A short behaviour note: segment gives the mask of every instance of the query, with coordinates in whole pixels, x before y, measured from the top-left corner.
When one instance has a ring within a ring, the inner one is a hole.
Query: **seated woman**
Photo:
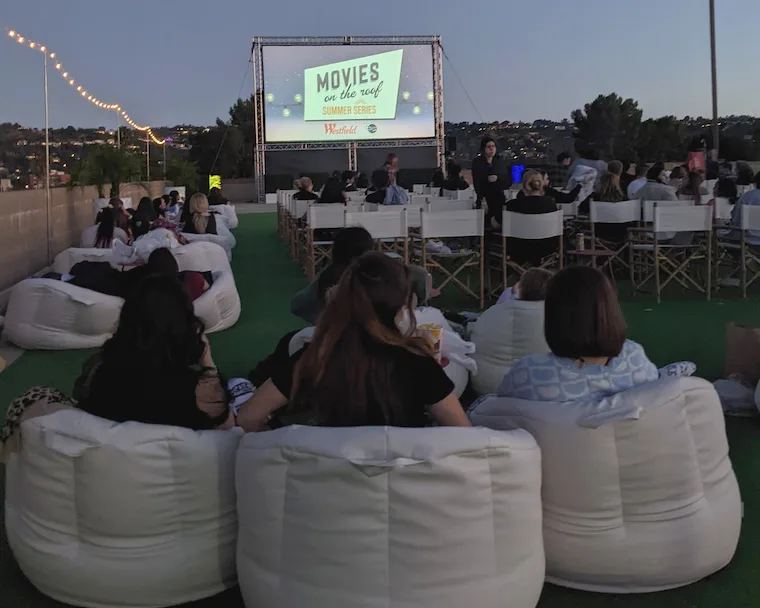
[[[85,362],[81,376],[75,383],[74,400],[57,390],[49,387],[33,387],[13,402],[7,412],[4,424],[0,430],[0,452],[4,456],[18,448],[18,428],[24,420],[76,407],[96,416],[117,422],[133,421],[143,423],[175,426],[198,430],[233,428],[234,420],[229,411],[229,396],[221,380],[205,336],[202,322],[195,317],[192,306],[183,288],[174,280],[163,277],[152,277],[144,281],[139,288],[124,304],[116,333],[102,348],[100,352]]]
[[[531,215],[556,212],[558,208],[554,199],[545,195],[544,186],[544,178],[540,172],[533,170],[527,170],[523,176],[523,196],[506,202],[505,210],[512,212]],[[545,239],[529,240],[511,238],[507,239],[507,248],[508,254],[512,260],[521,265],[529,264],[538,267],[543,259],[559,250],[559,237]],[[501,219],[494,216],[494,220],[500,223]]]
[[[211,272],[205,273],[193,271],[180,272],[176,259],[168,248],[157,248],[150,254],[147,264],[124,272],[117,272],[116,277],[117,293],[113,294],[123,298],[128,299],[142,281],[151,276],[161,276],[178,280],[185,290],[191,301],[195,301],[210,288],[211,278]]]
[[[220,188],[216,187],[212,187],[209,191],[208,197],[209,205],[223,205],[228,203],[228,199],[226,199],[223,195]]]
[[[131,219],[131,223],[132,235],[135,240],[141,236],[145,235],[150,231],[152,224],[158,217],[155,210],[154,205],[149,197],[143,197],[139,203],[137,209]]]
[[[428,424],[427,410],[440,425],[471,426],[454,392],[453,384],[435,358],[430,343],[423,338],[414,337],[411,282],[408,270],[403,264],[377,252],[370,252],[355,260],[345,273],[319,320],[313,342],[297,353],[240,408],[237,423],[247,431],[263,431],[272,414],[287,405],[290,412],[309,412],[313,414],[312,423],[321,426],[389,426],[422,427]],[[409,332],[402,333],[397,324],[406,313],[411,320]]]
[[[332,250],[332,261],[320,274],[318,278],[296,294],[293,298],[291,304],[291,313],[314,326],[325,305],[324,294],[330,287],[338,284],[343,274],[353,261],[365,253],[374,249],[374,242],[368,231],[362,227],[354,226],[339,230],[334,239]],[[438,295],[437,291],[431,288],[429,274],[420,266],[410,265],[409,269],[412,279],[412,289],[420,305],[424,304],[432,297]]]
[[[620,185],[620,178],[614,174],[610,173],[606,173],[601,176],[599,188],[591,197],[594,201],[612,203],[622,202],[626,198]],[[622,242],[626,240],[628,235],[628,228],[636,226],[636,222],[621,224],[603,224],[599,223],[595,225],[595,232],[597,237],[601,239],[613,242]],[[585,213],[589,214],[589,206],[587,202]],[[578,212],[581,213],[580,207]]]
[[[74,396],[80,409],[115,422],[131,421],[184,427],[196,430],[233,427],[233,420],[229,408],[229,398],[211,354],[211,349],[205,337],[203,324],[194,314],[190,300],[179,282],[168,277],[154,276],[143,280],[123,305],[116,334],[102,347],[100,352],[84,363],[82,374],[75,384]]]
[[[600,271],[587,267],[568,267],[557,273],[548,284],[545,303],[544,334],[551,353],[528,356],[516,362],[504,378],[498,391],[498,395],[533,401],[565,402],[581,400],[594,402],[659,378],[659,373],[640,345],[626,338],[626,325],[613,285]]]
[[[388,172],[383,169],[378,169],[372,173],[372,185],[373,191],[368,193],[365,199],[367,203],[384,204],[386,197],[389,184],[389,179]]]
[[[201,193],[196,193],[190,199],[188,204],[189,212],[189,216],[184,225],[182,231],[189,234],[217,234],[217,226],[215,216],[209,212],[209,205],[207,197]]]
[[[313,181],[308,177],[302,177],[299,179],[295,180],[294,184],[298,191],[293,195],[293,199],[300,200],[317,201],[320,197],[315,193],[313,191]]]
[[[462,167],[456,163],[451,163],[448,167],[448,177],[442,181],[440,195],[442,196],[444,191],[454,191],[467,190],[470,188],[470,184],[461,176]]]
[[[166,199],[168,199],[168,194],[163,197],[153,199],[153,206],[155,214],[157,218],[161,218],[165,216],[166,209],[168,208],[168,203]]]
[[[553,199],[556,204],[567,204],[574,203],[578,197],[579,193],[581,192],[582,186],[578,184],[568,192],[563,192],[553,187],[552,186],[549,172],[545,170],[540,172],[543,179],[543,183],[544,195]],[[526,196],[526,191],[523,189],[517,193],[516,198],[521,198]]]
[[[115,197],[110,199],[108,206],[113,210],[114,225],[130,235],[131,229],[130,221],[131,216],[125,208],[121,199]]]
[[[105,207],[98,215],[98,219],[99,223],[84,230],[81,237],[80,246],[83,248],[95,248],[110,249],[113,245],[114,240],[118,240],[125,244],[129,244],[129,236],[125,231],[115,225],[114,213],[113,209],[109,207]]]
[[[329,177],[326,182],[319,197],[318,202],[330,204],[333,203],[344,204],[347,200],[347,196],[343,190],[343,185],[338,177]]]

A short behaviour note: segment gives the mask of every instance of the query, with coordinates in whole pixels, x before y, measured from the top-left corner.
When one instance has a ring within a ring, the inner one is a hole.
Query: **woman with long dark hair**
[[[324,185],[318,200],[319,203],[337,203],[342,204],[346,202],[347,198],[343,190],[343,185],[340,179],[336,177],[329,177]]]
[[[129,235],[123,230],[115,226],[114,212],[111,207],[105,207],[98,213],[98,223],[84,230],[81,237],[80,247],[85,248],[95,248],[110,249],[113,245],[113,240],[120,240],[125,244],[129,244]]]
[[[248,431],[263,430],[270,416],[288,403],[290,412],[311,412],[315,425],[336,427],[379,425],[419,427],[427,425],[427,410],[440,425],[471,426],[454,392],[453,384],[434,357],[430,342],[415,335],[413,300],[409,271],[404,265],[379,252],[369,252],[354,261],[342,277],[318,321],[313,342],[290,358],[289,364],[278,370],[239,411],[238,424]],[[412,321],[406,331],[399,330],[398,322],[406,317]]]
[[[136,210],[131,220],[131,225],[133,238],[136,239],[146,234],[150,231],[152,223],[158,218],[154,205],[149,197],[143,197],[140,201]]]
[[[192,304],[184,288],[177,280],[163,276],[151,276],[140,282],[123,306],[117,331],[99,353],[85,363],[82,375],[76,382],[74,396],[80,408],[94,415],[118,422],[132,421],[183,427],[198,430],[232,427],[228,394],[222,383],[205,336],[203,323],[195,316]]]

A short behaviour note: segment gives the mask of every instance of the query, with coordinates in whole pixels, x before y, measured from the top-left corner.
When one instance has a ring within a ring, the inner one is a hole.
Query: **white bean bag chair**
[[[51,279],[31,278],[18,283],[12,290],[2,333],[6,339],[24,349],[58,350],[98,348],[117,330],[123,299],[75,286],[69,283]],[[210,243],[198,243],[184,247],[185,255],[177,256],[180,270],[212,271],[213,285],[193,303],[196,315],[203,321],[207,333],[214,333],[232,327],[239,319],[242,308],[234,277],[222,248]],[[212,266],[226,265],[226,269],[217,272]]]
[[[248,434],[241,440],[236,469],[239,521],[238,576],[245,604],[252,608],[355,608],[364,607],[465,608],[533,608],[537,605],[544,579],[540,494],[540,453],[532,437],[525,432],[503,433],[481,429],[448,428],[408,429],[389,427],[329,428],[293,426],[271,432]]]
[[[209,208],[210,212],[216,214],[217,218],[223,218],[227,226],[231,230],[238,228],[239,222],[234,205],[227,203],[229,204],[217,205],[211,205]]]
[[[210,288],[194,302],[195,315],[203,321],[206,333],[214,333],[232,327],[239,319],[241,312],[241,303],[233,275],[231,271],[212,273],[214,281]]]
[[[180,271],[191,271],[204,272],[208,271],[217,272],[232,272],[230,264],[225,251],[220,245],[206,241],[196,241],[172,250],[172,253],[177,261]]]
[[[198,234],[182,233],[182,236],[189,242],[195,242],[202,241],[214,243],[220,245],[225,251],[229,260],[232,261],[232,250],[236,245],[236,239],[224,222],[217,222],[217,230],[218,234]]]
[[[53,270],[58,273],[63,274],[69,273],[73,266],[80,262],[105,262],[112,263],[113,251],[111,248],[106,249],[98,248],[68,248],[57,255],[54,260],[53,266]]]
[[[491,307],[483,313],[471,327],[470,339],[476,346],[476,351],[471,357],[477,361],[478,373],[472,376],[473,389],[480,395],[496,393],[505,375],[516,361],[529,355],[546,353],[550,351],[544,336],[544,302],[533,302],[517,300],[511,300]]]
[[[24,422],[21,427],[21,451],[11,455],[7,465],[5,512],[8,542],[24,575],[45,595],[74,606],[122,608],[172,606],[214,595],[236,584],[235,551],[237,527],[234,463],[241,430],[196,432],[176,427],[130,423],[117,424],[77,410],[66,410]]]
[[[658,591],[691,584],[723,568],[731,561],[738,543],[742,513],[739,490],[729,457],[723,414],[718,396],[711,384],[698,378],[669,378],[638,387],[597,403],[552,403],[488,397],[469,411],[472,423],[496,429],[526,429],[536,438],[542,450],[544,530],[548,581],[568,587],[607,593],[640,593]]]
[[[30,278],[20,282],[12,289],[4,326],[4,337],[19,347],[26,349],[59,350],[93,348],[101,346],[116,330],[123,302],[122,298],[106,295],[53,279]]]

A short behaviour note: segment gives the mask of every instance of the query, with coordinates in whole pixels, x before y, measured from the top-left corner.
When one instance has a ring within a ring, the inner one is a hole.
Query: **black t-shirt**
[[[381,406],[374,396],[371,396],[364,426],[425,427],[429,422],[425,408],[436,404],[449,395],[456,388],[439,363],[431,357],[414,354],[404,348],[396,346],[383,346],[378,348],[375,356],[392,359],[393,365],[390,381],[394,386],[402,404],[403,413],[399,419],[386,419]],[[291,396],[295,366],[308,346],[289,358],[287,365],[283,365],[272,374],[271,381],[286,398]],[[317,421],[321,426],[338,426],[328,419]]]
[[[386,189],[377,190],[368,194],[365,199],[365,202],[372,203],[383,204],[385,200],[386,194]]]

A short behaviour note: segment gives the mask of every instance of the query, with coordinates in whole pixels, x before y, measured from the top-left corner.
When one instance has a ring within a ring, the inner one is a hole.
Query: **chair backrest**
[[[497,606],[507,592],[512,607],[536,606],[543,585],[545,561],[542,540],[540,453],[528,432],[502,433],[480,428],[445,427],[418,429],[387,427],[332,428],[309,426],[290,426],[270,432],[245,435],[236,466],[240,528],[238,570],[244,605],[262,608],[305,606],[429,606],[458,608],[479,598],[478,606]],[[274,499],[262,500],[262,491],[268,494],[277,489]]]
[[[712,221],[713,211],[712,207],[706,206],[692,206],[688,207],[668,206],[660,207],[658,203],[654,208],[653,228],[655,233],[692,232],[699,231],[710,232],[712,229]]]
[[[407,224],[408,228],[419,228],[421,225],[421,218],[424,207],[423,205],[409,205],[405,207],[407,214]]]
[[[425,191],[428,187],[424,184],[415,184],[413,187],[413,194],[416,195],[421,195],[425,194]]]
[[[739,196],[741,196],[750,191],[756,189],[755,185],[741,185],[737,186],[737,192]]]
[[[292,196],[290,199],[290,209],[291,213],[294,217],[299,219],[303,217],[307,214],[309,207],[312,203],[312,201],[306,200],[302,200],[294,199]]]
[[[336,204],[312,204],[308,209],[308,223],[311,230],[326,228],[340,228],[344,227],[346,205]]]
[[[408,237],[407,216],[407,211],[403,206],[400,210],[379,211],[371,213],[357,213],[345,212],[345,226],[360,226],[366,229],[370,234],[374,240],[404,238]]]
[[[183,603],[220,592],[228,585],[223,581],[234,580],[237,527],[235,480],[235,459],[242,432],[238,429],[226,431],[194,431],[177,427],[129,422],[120,424],[101,419],[74,408],[25,421],[21,426],[21,451],[12,455],[6,470],[8,488],[6,513],[9,541],[26,576],[49,595],[67,603],[86,606],[116,606],[128,595],[131,606],[162,606],[174,600]],[[193,535],[176,534],[181,529],[193,529]],[[126,562],[131,578],[128,582],[123,575]],[[193,585],[188,585],[187,572],[193,572]],[[156,538],[173,539],[169,542],[156,542]]]
[[[466,210],[444,211],[423,211],[421,215],[421,238],[438,238],[480,236],[484,236],[484,211],[480,209],[468,209]]]
[[[741,224],[743,230],[747,230],[760,231],[760,206],[750,205],[742,205],[741,210]]]
[[[717,392],[708,381],[695,378],[664,378],[599,401],[581,398],[569,401],[524,401],[513,398],[489,397],[470,409],[469,416],[474,425],[507,430],[520,428],[532,433],[542,450],[542,493],[544,512],[544,544],[547,555],[547,573],[582,588],[627,593],[687,584],[727,564],[733,554],[741,526],[741,502],[728,451],[724,418]],[[690,560],[682,559],[681,533],[688,536]],[[672,568],[664,569],[653,556],[667,556]]]
[[[423,205],[427,203],[430,199],[432,195],[418,195],[416,194],[409,197],[409,205]]]
[[[730,220],[732,213],[734,205],[730,201],[730,199],[722,197],[716,197],[715,202],[714,214],[716,220]]]
[[[345,205],[345,210],[354,213],[364,212],[364,202],[350,202]]]
[[[504,210],[502,214],[502,236],[528,240],[543,239],[562,236],[564,228],[562,210],[549,213],[537,214],[525,214],[512,212]]]
[[[436,212],[464,210],[469,210],[473,208],[473,200],[453,200],[436,197],[432,199],[427,203],[426,208],[427,211]]]
[[[641,201],[637,199],[613,203],[596,201],[591,201],[589,209],[590,213],[590,221],[593,223],[618,224],[638,222],[641,218]]]
[[[443,197],[452,200],[474,200],[475,193],[471,188],[464,190],[443,190]]]
[[[645,200],[642,205],[642,218],[644,223],[652,223],[654,220],[654,209],[655,203],[659,208],[674,207],[694,207],[694,200],[682,201],[661,201]]]
[[[713,192],[716,184],[717,184],[718,180],[716,179],[714,180],[706,180],[703,184],[703,185],[708,191],[709,192]]]

